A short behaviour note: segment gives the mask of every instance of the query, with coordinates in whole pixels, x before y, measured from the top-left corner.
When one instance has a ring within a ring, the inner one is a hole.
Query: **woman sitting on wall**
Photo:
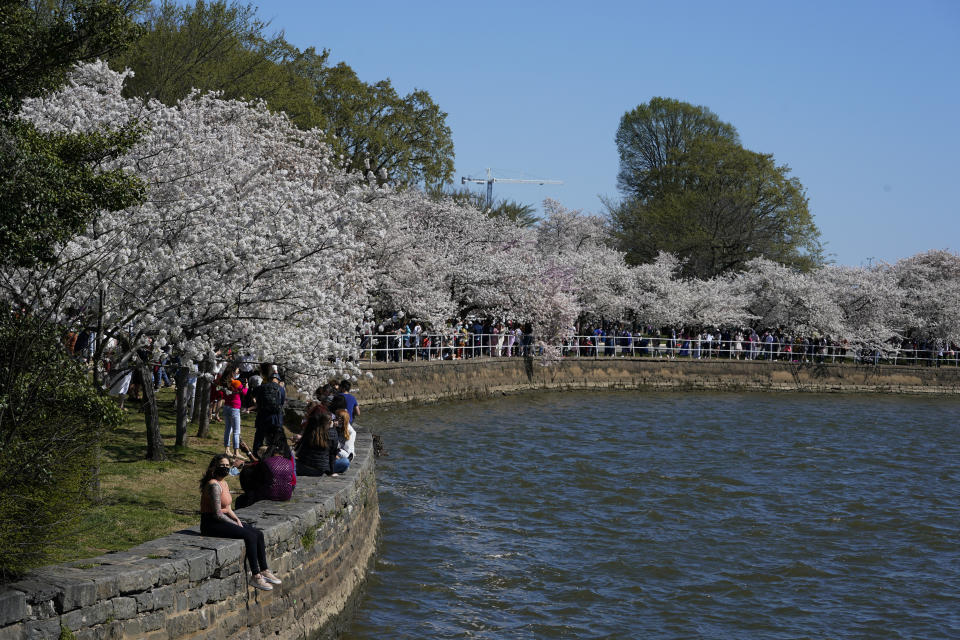
[[[329,409],[333,416],[333,422],[337,432],[339,448],[332,472],[338,474],[346,471],[354,456],[354,447],[356,439],[356,433],[351,424],[351,418],[348,412],[345,398],[341,395],[336,395],[330,403]]]
[[[327,412],[317,411],[309,415],[308,420],[297,446],[296,469],[300,475],[311,476],[332,475],[334,466],[339,447],[339,443],[335,432],[332,432],[332,415]]]
[[[263,499],[278,501],[286,501],[290,499],[296,484],[296,475],[294,458],[282,429],[268,436],[266,450],[262,456],[258,456],[241,442],[241,446],[253,461],[244,465],[240,473],[240,482],[244,492],[237,500],[237,508],[243,508]]]
[[[263,532],[249,525],[244,525],[231,508],[232,499],[226,480],[231,467],[231,461],[227,456],[217,455],[212,458],[204,475],[200,481],[201,497],[201,534],[207,536],[236,539],[243,539],[246,547],[246,557],[251,569],[254,588],[270,591],[273,584],[281,584],[280,580],[268,569]]]
[[[336,392],[332,386],[328,383],[317,388],[314,393],[314,398],[307,406],[305,414],[301,422],[300,429],[301,433],[305,430],[312,416],[317,413],[330,413],[327,405],[335,396]],[[298,437],[294,436],[295,440]]]

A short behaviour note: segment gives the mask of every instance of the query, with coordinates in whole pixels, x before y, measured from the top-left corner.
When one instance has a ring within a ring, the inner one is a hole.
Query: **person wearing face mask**
[[[232,499],[226,480],[232,466],[230,459],[222,454],[212,458],[205,473],[200,481],[201,497],[201,534],[206,536],[239,539],[243,539],[246,547],[246,557],[251,569],[253,586],[259,590],[269,591],[282,582],[269,569],[267,565],[263,532],[249,525],[244,525],[231,508]]]

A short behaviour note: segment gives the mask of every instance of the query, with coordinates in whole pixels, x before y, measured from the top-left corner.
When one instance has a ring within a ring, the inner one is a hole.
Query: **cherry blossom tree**
[[[853,345],[873,350],[889,351],[895,341],[902,337],[905,329],[916,323],[916,318],[905,305],[907,291],[898,285],[895,272],[886,263],[870,267],[854,267],[828,266],[810,274],[830,292],[832,298],[840,308],[843,327],[842,336]]]
[[[104,212],[80,235],[62,245],[58,263],[42,270],[16,270],[2,275],[0,287],[21,305],[58,315],[63,323],[82,320],[76,309],[97,319],[99,356],[110,338],[120,339],[122,360],[151,338],[155,347],[169,346],[186,361],[211,361],[216,349],[242,346],[266,360],[282,363],[293,383],[308,387],[346,367],[356,352],[355,331],[367,302],[371,279],[357,239],[360,230],[381,225],[377,211],[368,204],[375,187],[336,168],[333,156],[315,132],[300,132],[282,115],[271,114],[263,105],[221,100],[214,95],[192,94],[174,107],[120,96],[125,73],[114,73],[101,63],[79,67],[65,90],[25,104],[22,115],[44,130],[83,130],[138,121],[145,130],[141,140],[120,162],[124,168],[141,176],[149,184],[147,203],[115,213]]]
[[[946,250],[933,250],[898,261],[891,269],[904,296],[904,305],[914,318],[914,329],[917,337],[930,340],[947,340],[960,345],[960,255]]]
[[[746,311],[756,318],[761,327],[779,327],[803,334],[817,334],[842,335],[844,331],[841,309],[834,298],[832,288],[814,274],[808,274],[763,258],[756,258],[747,263],[747,270],[736,279],[736,289],[748,297]]]
[[[565,270],[573,276],[566,289],[573,294],[579,307],[578,316],[598,320],[616,320],[623,317],[632,284],[631,274],[622,253],[612,248],[612,239],[603,219],[597,216],[587,215],[578,210],[565,209],[557,200],[547,199],[543,202],[545,216],[536,226],[537,244],[536,248],[540,257],[549,264],[548,273],[557,274]]]
[[[632,268],[631,273],[633,281],[632,292],[628,306],[636,320],[645,324],[656,327],[677,326],[684,324],[684,300],[686,296],[685,288],[679,277],[681,262],[675,255],[664,252],[660,252],[654,262],[638,265]]]
[[[739,288],[736,276],[730,274],[711,278],[706,280],[694,279],[686,280],[678,287],[681,304],[680,314],[686,325],[709,328],[716,327],[737,328],[746,326],[756,318],[747,311],[750,296]]]
[[[438,327],[461,314],[466,283],[476,280],[478,275],[477,260],[491,251],[489,246],[494,230],[492,221],[472,206],[457,203],[450,199],[434,199],[415,189],[388,192],[374,204],[383,216],[383,226],[367,228],[361,237],[365,245],[364,257],[371,264],[373,281],[372,294],[374,314],[379,318],[389,317],[402,311],[406,317],[424,320]]]

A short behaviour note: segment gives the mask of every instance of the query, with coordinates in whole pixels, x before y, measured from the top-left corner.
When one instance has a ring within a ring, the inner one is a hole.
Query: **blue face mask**
[[[240,468],[233,466],[232,465],[229,471],[229,475],[234,476],[238,476],[240,472]]]

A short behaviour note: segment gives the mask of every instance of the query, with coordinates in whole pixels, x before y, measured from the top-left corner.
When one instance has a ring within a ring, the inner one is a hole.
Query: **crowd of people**
[[[251,585],[257,589],[269,591],[282,582],[268,568],[262,531],[241,520],[232,507],[243,508],[261,500],[286,501],[292,497],[299,476],[336,476],[348,470],[355,453],[356,430],[353,425],[359,417],[360,409],[349,380],[325,384],[316,390],[296,433],[289,435],[285,427],[286,390],[279,371],[272,365],[263,365],[257,374],[247,360],[225,365],[213,386],[218,399],[211,401],[211,412],[219,405],[223,415],[225,452],[213,456],[201,480],[201,534],[218,537],[243,539],[252,576]],[[241,411],[255,411],[253,448],[241,438]],[[233,501],[227,481],[230,475],[237,475],[243,492]]]
[[[743,360],[787,361],[800,363],[841,362],[849,359],[862,364],[915,364],[939,366],[943,364],[960,365],[960,346],[950,341],[893,338],[881,346],[851,345],[848,340],[821,334],[794,334],[778,328],[762,330],[746,327],[730,329],[636,327],[619,323],[571,328],[568,337],[561,340],[560,353],[564,356],[595,357],[640,357],[705,359],[720,358]],[[540,346],[529,324],[475,320],[446,326],[438,330],[413,322],[374,327],[371,322],[362,327],[360,338],[361,359],[399,362],[407,360],[456,360],[477,357],[522,357],[539,355]]]
[[[397,362],[410,359],[465,359],[481,356],[505,357],[526,356],[531,354],[533,335],[531,325],[511,322],[476,321],[470,322],[459,322],[437,331],[415,322],[375,326],[368,322],[361,328],[360,343],[360,359],[372,359],[393,361]]]

